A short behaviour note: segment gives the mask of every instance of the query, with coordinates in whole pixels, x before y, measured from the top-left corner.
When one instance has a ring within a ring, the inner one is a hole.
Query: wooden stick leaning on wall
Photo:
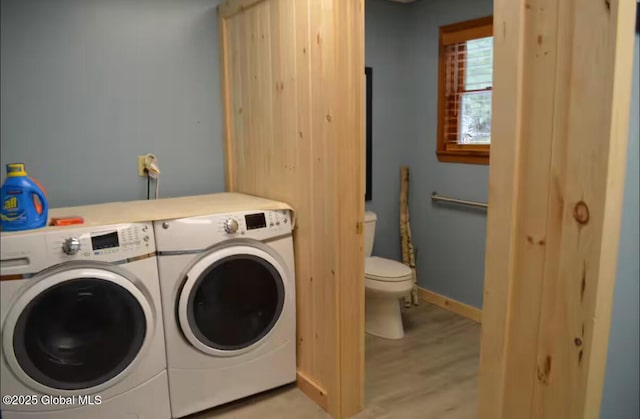
[[[417,277],[415,265],[415,257],[412,242],[409,218],[408,200],[409,170],[408,166],[401,166],[401,182],[400,205],[400,226],[402,253],[403,263],[411,267],[414,284],[410,297],[404,297],[405,308],[413,305],[418,305],[418,296]]]
[[[409,253],[407,229],[407,220],[408,216],[407,212],[408,204],[408,170],[406,166],[402,166],[401,169],[401,179],[400,202],[400,231],[401,237],[402,259],[403,263],[409,265]]]
[[[414,251],[412,239],[409,216],[407,216],[407,230],[409,250],[409,265],[412,270],[412,274],[414,283],[411,293],[411,303],[414,305],[418,305],[419,301],[418,294],[417,275],[416,268]]]

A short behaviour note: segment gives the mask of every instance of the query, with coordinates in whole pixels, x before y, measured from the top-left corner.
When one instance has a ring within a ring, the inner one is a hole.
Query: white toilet
[[[365,215],[365,291],[366,299],[365,303],[366,315],[365,331],[369,334],[388,339],[400,339],[404,337],[404,333],[400,310],[400,298],[409,295],[413,287],[412,271],[408,266],[393,260],[371,256],[374,242],[376,222],[377,218],[375,213],[367,211]]]

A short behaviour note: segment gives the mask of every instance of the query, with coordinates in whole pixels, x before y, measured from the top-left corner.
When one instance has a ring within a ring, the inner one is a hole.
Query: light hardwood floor
[[[365,409],[352,419],[472,419],[476,417],[476,378],[479,356],[480,325],[472,321],[429,304],[422,302],[420,306],[405,310],[403,314],[406,337],[396,342],[366,335],[366,394]],[[325,419],[330,418],[323,410],[310,400],[293,384],[254,396],[189,417],[195,419],[221,418],[228,419],[274,419],[278,418]]]

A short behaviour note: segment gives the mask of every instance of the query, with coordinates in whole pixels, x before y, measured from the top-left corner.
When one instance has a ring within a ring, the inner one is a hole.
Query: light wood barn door
[[[226,182],[228,191],[241,192],[288,202],[296,211],[297,220],[294,232],[297,294],[297,349],[298,383],[303,391],[335,417],[351,416],[362,408],[364,396],[364,293],[363,225],[364,209],[363,167],[364,137],[364,0],[231,0],[219,5],[223,101],[225,110]]]

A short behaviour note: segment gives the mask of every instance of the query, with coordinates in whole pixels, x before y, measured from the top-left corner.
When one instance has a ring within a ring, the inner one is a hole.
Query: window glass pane
[[[492,87],[492,73],[493,51],[493,37],[488,37],[471,40],[466,42],[467,58],[465,76],[465,90],[477,90]]]
[[[491,128],[491,91],[482,91],[478,92],[463,93],[461,96],[460,129],[460,135],[458,141],[459,144],[490,144]]]

